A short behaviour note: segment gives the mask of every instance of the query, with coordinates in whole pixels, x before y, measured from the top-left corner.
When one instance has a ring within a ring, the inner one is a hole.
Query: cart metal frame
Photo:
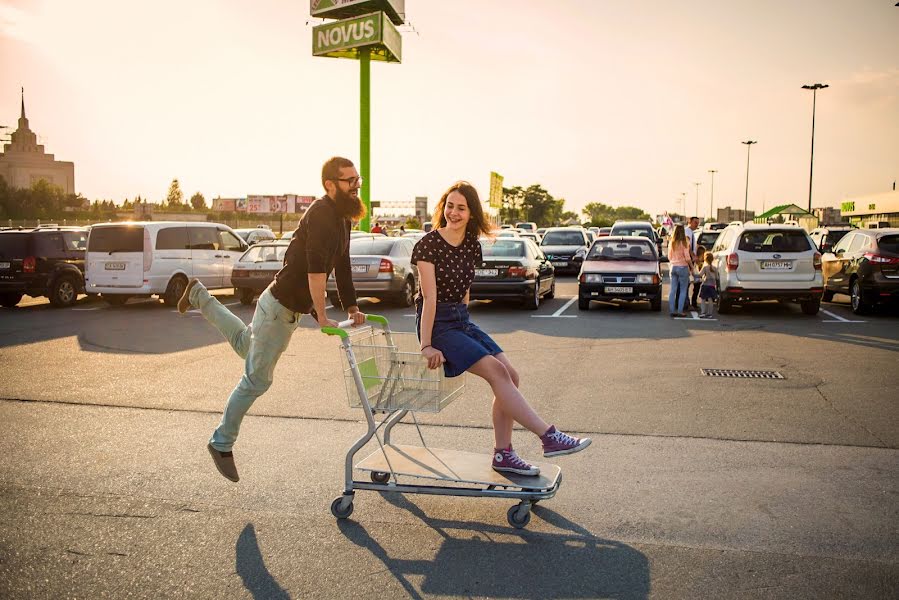
[[[414,411],[409,409],[373,409],[352,346],[352,337],[347,330],[353,325],[350,319],[334,327],[321,328],[323,333],[339,336],[341,341],[367,423],[367,430],[351,447],[346,454],[344,492],[331,503],[331,512],[338,519],[347,519],[352,513],[356,490],[456,496],[484,497],[516,499],[520,502],[508,509],[507,520],[514,528],[523,528],[529,523],[532,505],[555,496],[561,483],[561,470],[557,465],[535,462],[542,472],[537,477],[497,473],[490,468],[491,455],[432,448],[427,445]],[[392,429],[407,416],[411,416],[422,446],[395,445],[391,441]],[[396,348],[386,318],[378,315],[367,315],[368,327],[381,327],[387,346]],[[379,448],[354,466],[356,454],[375,437]],[[354,470],[369,472],[370,482],[353,478]],[[375,412],[386,415],[380,422],[375,419]],[[389,372],[385,380],[392,381]]]

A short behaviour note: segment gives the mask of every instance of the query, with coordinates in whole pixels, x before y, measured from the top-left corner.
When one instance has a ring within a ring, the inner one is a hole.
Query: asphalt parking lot
[[[894,310],[857,318],[842,295],[809,317],[795,305],[755,303],[713,320],[673,319],[644,305],[593,304],[589,312],[577,310],[575,278],[559,278],[556,296],[534,312],[498,302],[473,302],[471,317],[497,340],[521,373],[523,393],[548,421],[595,440],[589,452],[558,459],[566,478],[557,496],[535,508],[527,530],[512,529],[504,517],[512,501],[359,493],[351,519],[337,523],[327,508],[340,491],[345,450],[363,431],[360,412],[348,407],[336,340],[320,334],[310,320],[295,335],[276,372],[274,385],[246,417],[236,455],[242,482],[233,485],[215,473],[204,446],[241,371],[243,363],[196,310],[183,317],[157,301],[132,301],[120,308],[84,296],[72,309],[55,310],[43,299],[27,299],[16,309],[0,311],[0,359],[5,367],[0,388],[0,482],[4,515],[0,521],[0,594],[4,597],[148,596],[245,597],[482,597],[747,598],[897,597],[899,591],[899,414],[897,410],[899,314]],[[490,453],[489,388],[470,377],[465,395],[439,414],[420,418],[434,446]],[[386,315],[395,330],[413,331],[414,311],[363,300],[362,311]],[[773,370],[784,376],[775,380],[704,377],[702,369]],[[525,458],[540,459],[534,438],[521,430],[514,445]],[[217,296],[246,322],[254,311],[223,290]],[[414,440],[409,427],[399,437]]]

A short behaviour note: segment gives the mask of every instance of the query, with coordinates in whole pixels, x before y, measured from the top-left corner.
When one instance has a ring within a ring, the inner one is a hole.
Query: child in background
[[[701,281],[701,289],[699,294],[702,304],[702,311],[699,317],[704,319],[714,318],[714,303],[717,299],[717,270],[712,264],[715,256],[710,252],[704,253],[704,265],[699,274]]]
[[[703,258],[706,253],[706,248],[701,245],[697,245],[694,264],[697,266],[697,271],[693,272],[692,290],[690,306],[695,310],[699,308],[698,303],[698,297],[700,290],[701,278],[699,269],[703,264]]]

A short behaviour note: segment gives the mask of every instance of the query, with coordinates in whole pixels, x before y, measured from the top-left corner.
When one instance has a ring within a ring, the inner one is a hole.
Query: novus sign
[[[321,25],[313,28],[313,55],[343,58],[358,58],[358,48],[368,48],[371,52],[371,59],[390,62],[401,62],[401,36],[389,19],[381,12],[370,14]]]

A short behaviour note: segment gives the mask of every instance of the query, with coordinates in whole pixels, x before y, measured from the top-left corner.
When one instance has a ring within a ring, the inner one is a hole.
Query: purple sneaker
[[[592,440],[589,438],[579,438],[570,436],[556,429],[555,426],[551,426],[541,437],[543,445],[544,457],[560,456],[575,453],[581,451],[591,444]]]
[[[506,449],[495,449],[492,467],[495,471],[502,472],[508,472],[526,476],[535,476],[539,475],[539,468],[532,465],[520,458],[511,446]]]

